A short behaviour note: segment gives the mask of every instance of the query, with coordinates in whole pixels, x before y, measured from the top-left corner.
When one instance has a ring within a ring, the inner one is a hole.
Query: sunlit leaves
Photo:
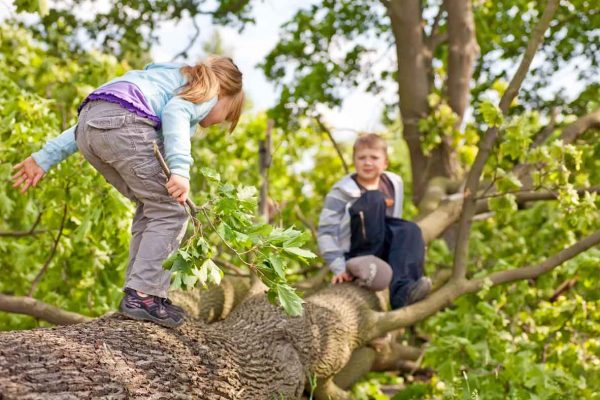
[[[64,124],[71,124],[76,106],[83,94],[74,89],[72,82],[81,82],[81,86],[95,86],[123,68],[113,58],[91,53],[82,54],[78,64],[55,58],[32,39],[29,32],[2,24],[0,29],[0,151],[3,155],[0,172],[4,179],[0,192],[0,231],[28,231],[41,214],[36,230],[42,232],[33,236],[0,238],[0,261],[4,278],[0,284],[0,292],[21,295],[27,294],[33,278],[49,259],[49,266],[33,296],[57,306],[92,316],[102,315],[113,308],[122,295],[122,278],[126,266],[132,205],[107,184],[81,156],[75,155],[54,168],[26,195],[21,195],[9,185],[12,166],[39,149],[46,139],[57,136]],[[2,315],[0,325],[4,329],[32,327],[40,324],[31,318]],[[67,204],[67,215],[61,238],[53,258],[49,258]]]
[[[484,101],[479,105],[479,110],[483,117],[484,122],[489,126],[494,127],[498,127],[502,124],[503,120],[502,113],[498,106],[489,101]]]
[[[279,302],[289,315],[300,315],[302,308],[302,300],[288,284],[286,278],[287,267],[292,260],[303,263],[317,256],[310,251],[300,247],[311,238],[303,232],[290,228],[275,228],[255,217],[257,202],[257,188],[240,185],[236,187],[221,180],[219,173],[204,166],[199,172],[209,181],[209,190],[205,191],[202,205],[196,217],[193,234],[180,249],[164,262],[163,267],[174,273],[172,288],[191,288],[197,285],[205,287],[209,284],[219,284],[223,276],[223,272],[211,258],[218,253],[217,247],[226,247],[237,262],[260,278],[270,291],[270,300]]]

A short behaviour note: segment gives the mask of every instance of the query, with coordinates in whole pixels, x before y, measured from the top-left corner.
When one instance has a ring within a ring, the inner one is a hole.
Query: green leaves
[[[220,175],[214,170],[210,168],[206,167],[202,167],[199,171],[201,174],[209,180],[218,183],[221,181]],[[226,190],[228,190],[230,186],[225,186]]]
[[[290,228],[274,228],[255,217],[257,189],[253,187],[240,185],[236,187],[221,180],[220,173],[205,167],[199,171],[211,186],[204,193],[204,198],[194,225],[194,232],[178,251],[166,261],[163,266],[172,271],[174,276],[172,287],[185,289],[200,285],[205,287],[209,284],[219,284],[224,274],[211,258],[219,252],[218,247],[224,247],[231,251],[235,261],[258,276],[269,289],[269,299],[274,302],[279,302],[286,312],[292,315],[300,315],[302,308],[302,300],[288,284],[286,278],[286,271],[290,263],[299,262],[303,263],[317,256],[311,251],[301,248],[310,238],[309,234]]]
[[[498,106],[487,100],[481,103],[479,107],[479,112],[482,114],[484,122],[491,127],[501,127],[503,120],[503,116],[501,111]]]
[[[315,258],[316,256],[315,254],[310,251],[306,250],[296,247],[283,247],[284,251],[288,253],[296,255],[302,258]]]
[[[287,314],[291,316],[298,316],[302,314],[302,304],[305,302],[296,294],[295,290],[288,285],[284,284],[281,284],[276,286],[277,295],[279,302],[284,309]]]

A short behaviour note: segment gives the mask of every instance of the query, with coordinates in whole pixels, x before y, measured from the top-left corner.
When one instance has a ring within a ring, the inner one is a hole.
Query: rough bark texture
[[[0,395],[4,399],[141,398],[247,399],[300,398],[310,376],[321,382],[315,393],[318,399],[349,399],[348,394],[336,385],[337,375],[345,369],[348,374],[339,376],[339,384],[345,386],[366,370],[358,368],[362,359],[372,366],[378,361],[385,366],[393,364],[393,360],[378,357],[370,350],[378,347],[375,343],[387,334],[420,321],[448,305],[462,294],[475,292],[485,285],[486,277],[472,280],[451,281],[419,303],[391,312],[384,311],[383,297],[349,283],[328,287],[307,298],[302,317],[286,317],[280,309],[266,302],[264,294],[257,294],[242,302],[222,321],[209,324],[202,322],[190,322],[178,329],[169,330],[150,323],[127,320],[115,315],[72,326],[0,334]],[[534,278],[551,270],[567,260],[600,243],[600,230],[536,265],[492,273],[487,278],[493,285]],[[415,358],[415,351],[390,342],[389,351],[408,359]],[[223,301],[235,301],[236,290],[222,290]],[[239,289],[238,295],[244,298],[244,289]],[[231,295],[235,300],[224,300]]]
[[[381,310],[381,301],[369,291],[347,284],[326,289],[307,299],[304,316],[292,318],[283,315],[280,309],[267,303],[263,295],[253,296],[235,309],[226,320],[212,324],[189,322],[180,328],[171,330],[149,323],[127,320],[118,315],[98,319],[91,322],[65,327],[0,334],[0,387],[3,398],[35,399],[90,398],[102,397],[119,398],[268,399],[278,398],[300,399],[308,376],[327,379],[337,373],[348,361],[353,351],[364,343],[361,333],[370,331],[369,310]]]

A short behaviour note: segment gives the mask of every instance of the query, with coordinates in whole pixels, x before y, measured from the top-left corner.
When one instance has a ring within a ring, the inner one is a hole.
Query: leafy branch
[[[273,227],[255,216],[257,205],[257,191],[255,187],[237,186],[222,182],[219,174],[208,168],[202,168],[200,172],[210,184],[212,190],[203,193],[202,206],[196,208],[199,212],[194,216],[194,232],[181,248],[165,261],[164,268],[171,270],[174,276],[172,288],[191,288],[199,285],[205,287],[209,284],[219,285],[224,274],[218,264],[224,265],[216,256],[216,248],[219,243],[224,244],[235,256],[243,266],[255,273],[268,289],[267,296],[272,303],[279,302],[289,315],[301,315],[303,301],[286,280],[286,272],[291,263],[296,262],[303,263],[317,256],[301,247],[310,239],[310,234],[291,228],[285,229]]]

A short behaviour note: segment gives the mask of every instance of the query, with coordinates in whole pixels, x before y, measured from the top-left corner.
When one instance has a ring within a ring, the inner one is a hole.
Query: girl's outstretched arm
[[[32,158],[34,159],[38,166],[42,168],[46,172],[54,165],[62,161],[74,153],[78,150],[75,138],[75,131],[78,125],[74,125],[60,134],[58,137],[48,141],[40,151],[32,154]]]

